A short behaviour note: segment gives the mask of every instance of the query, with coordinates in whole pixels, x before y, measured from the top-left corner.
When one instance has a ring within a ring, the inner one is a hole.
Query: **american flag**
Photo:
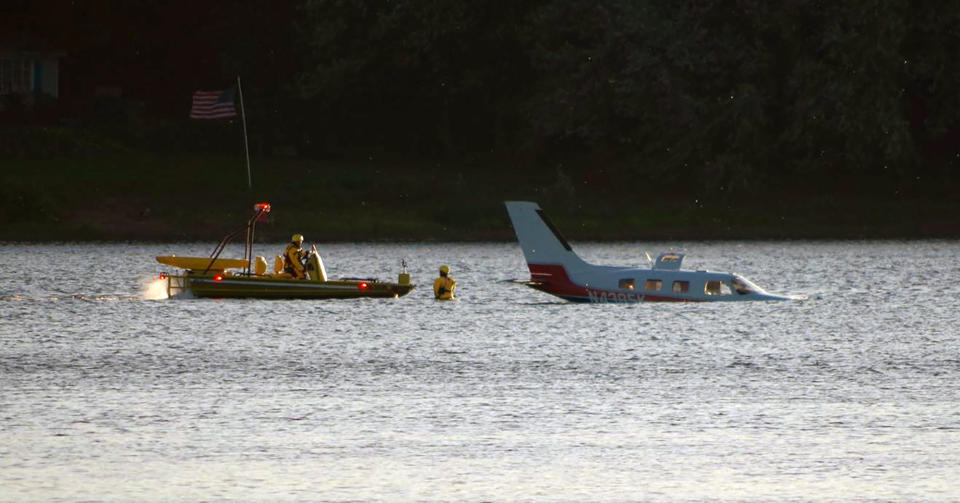
[[[220,119],[228,119],[236,116],[236,109],[234,103],[236,92],[235,86],[225,90],[211,91],[196,91],[193,96],[193,102],[190,114],[191,119],[211,120]]]

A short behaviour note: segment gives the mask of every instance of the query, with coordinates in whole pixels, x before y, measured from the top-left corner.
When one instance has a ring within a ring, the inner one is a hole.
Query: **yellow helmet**
[[[445,265],[441,265],[439,268],[440,273],[444,274],[448,274],[450,270],[449,266]]]
[[[299,234],[294,234],[291,239],[292,242],[302,243],[304,239],[303,235]]]

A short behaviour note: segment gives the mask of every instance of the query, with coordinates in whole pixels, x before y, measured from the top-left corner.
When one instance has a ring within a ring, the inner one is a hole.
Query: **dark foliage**
[[[64,51],[62,94],[77,122],[150,148],[200,152],[222,143],[217,128],[183,124],[193,89],[225,87],[242,74],[253,153],[349,159],[369,158],[509,161],[554,175],[568,190],[586,183],[625,188],[687,186],[708,194],[827,186],[840,191],[914,189],[953,192],[960,166],[960,66],[955,55],[960,43],[960,4],[905,0],[832,2],[819,0],[756,1],[544,0],[517,2],[498,0],[302,0],[298,2],[225,1],[181,2],[92,0],[85,2],[19,2],[3,12],[6,46],[21,48],[37,44]],[[98,87],[119,85],[122,95],[97,96]]]
[[[364,147],[408,154],[438,156],[474,153],[520,154],[551,162],[599,157],[614,176],[667,183],[692,180],[706,190],[739,190],[815,179],[837,187],[870,177],[869,185],[898,186],[924,176],[954,184],[960,163],[960,117],[957,87],[960,77],[954,54],[960,43],[960,8],[906,0],[835,2],[796,0],[776,5],[754,1],[657,2],[632,0],[508,2],[493,1],[371,2],[308,0],[302,3],[298,39],[305,63],[296,85],[312,116],[328,119],[314,130],[327,140],[327,150]]]

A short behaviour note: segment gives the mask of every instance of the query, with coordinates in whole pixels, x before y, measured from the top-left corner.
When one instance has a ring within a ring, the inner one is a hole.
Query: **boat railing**
[[[257,204],[253,216],[247,221],[246,225],[230,233],[223,237],[210,255],[211,260],[202,273],[207,274],[225,248],[235,237],[242,233],[246,232],[244,252],[244,258],[246,265],[243,274],[247,276],[251,276],[252,248],[256,222],[260,221],[262,216],[270,211],[270,204]]]

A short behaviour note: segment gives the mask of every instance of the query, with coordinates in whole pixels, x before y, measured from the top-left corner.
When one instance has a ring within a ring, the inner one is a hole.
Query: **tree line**
[[[448,155],[466,152],[523,153],[552,161],[595,153],[651,178],[695,178],[715,186],[746,187],[770,177],[954,176],[960,164],[960,69],[954,56],[960,44],[960,4],[938,4],[907,0],[838,2],[795,0],[779,4],[755,1],[545,0],[526,2],[440,0],[436,1],[346,2],[330,0],[305,0],[300,7],[298,41],[304,53],[295,89],[331,145],[365,145],[425,155]]]
[[[523,2],[496,0],[302,0],[284,3],[222,0],[185,4],[146,0],[122,3],[93,0],[70,5],[68,37],[89,40],[74,49],[74,72],[89,71],[88,62],[122,62],[134,87],[131,94],[146,103],[141,113],[156,118],[185,117],[184,111],[171,105],[202,84],[229,83],[238,74],[244,75],[247,111],[255,145],[260,153],[289,152],[312,157],[389,156],[400,159],[510,159],[538,169],[559,170],[572,164],[607,170],[623,178],[679,184],[690,180],[709,188],[748,190],[781,180],[886,180],[894,184],[921,179],[941,185],[955,184],[960,166],[960,66],[955,55],[960,44],[960,3],[923,2],[918,0],[791,0],[774,4],[757,0],[664,2],[653,0],[534,0]],[[158,127],[150,120],[140,120],[140,128]]]

